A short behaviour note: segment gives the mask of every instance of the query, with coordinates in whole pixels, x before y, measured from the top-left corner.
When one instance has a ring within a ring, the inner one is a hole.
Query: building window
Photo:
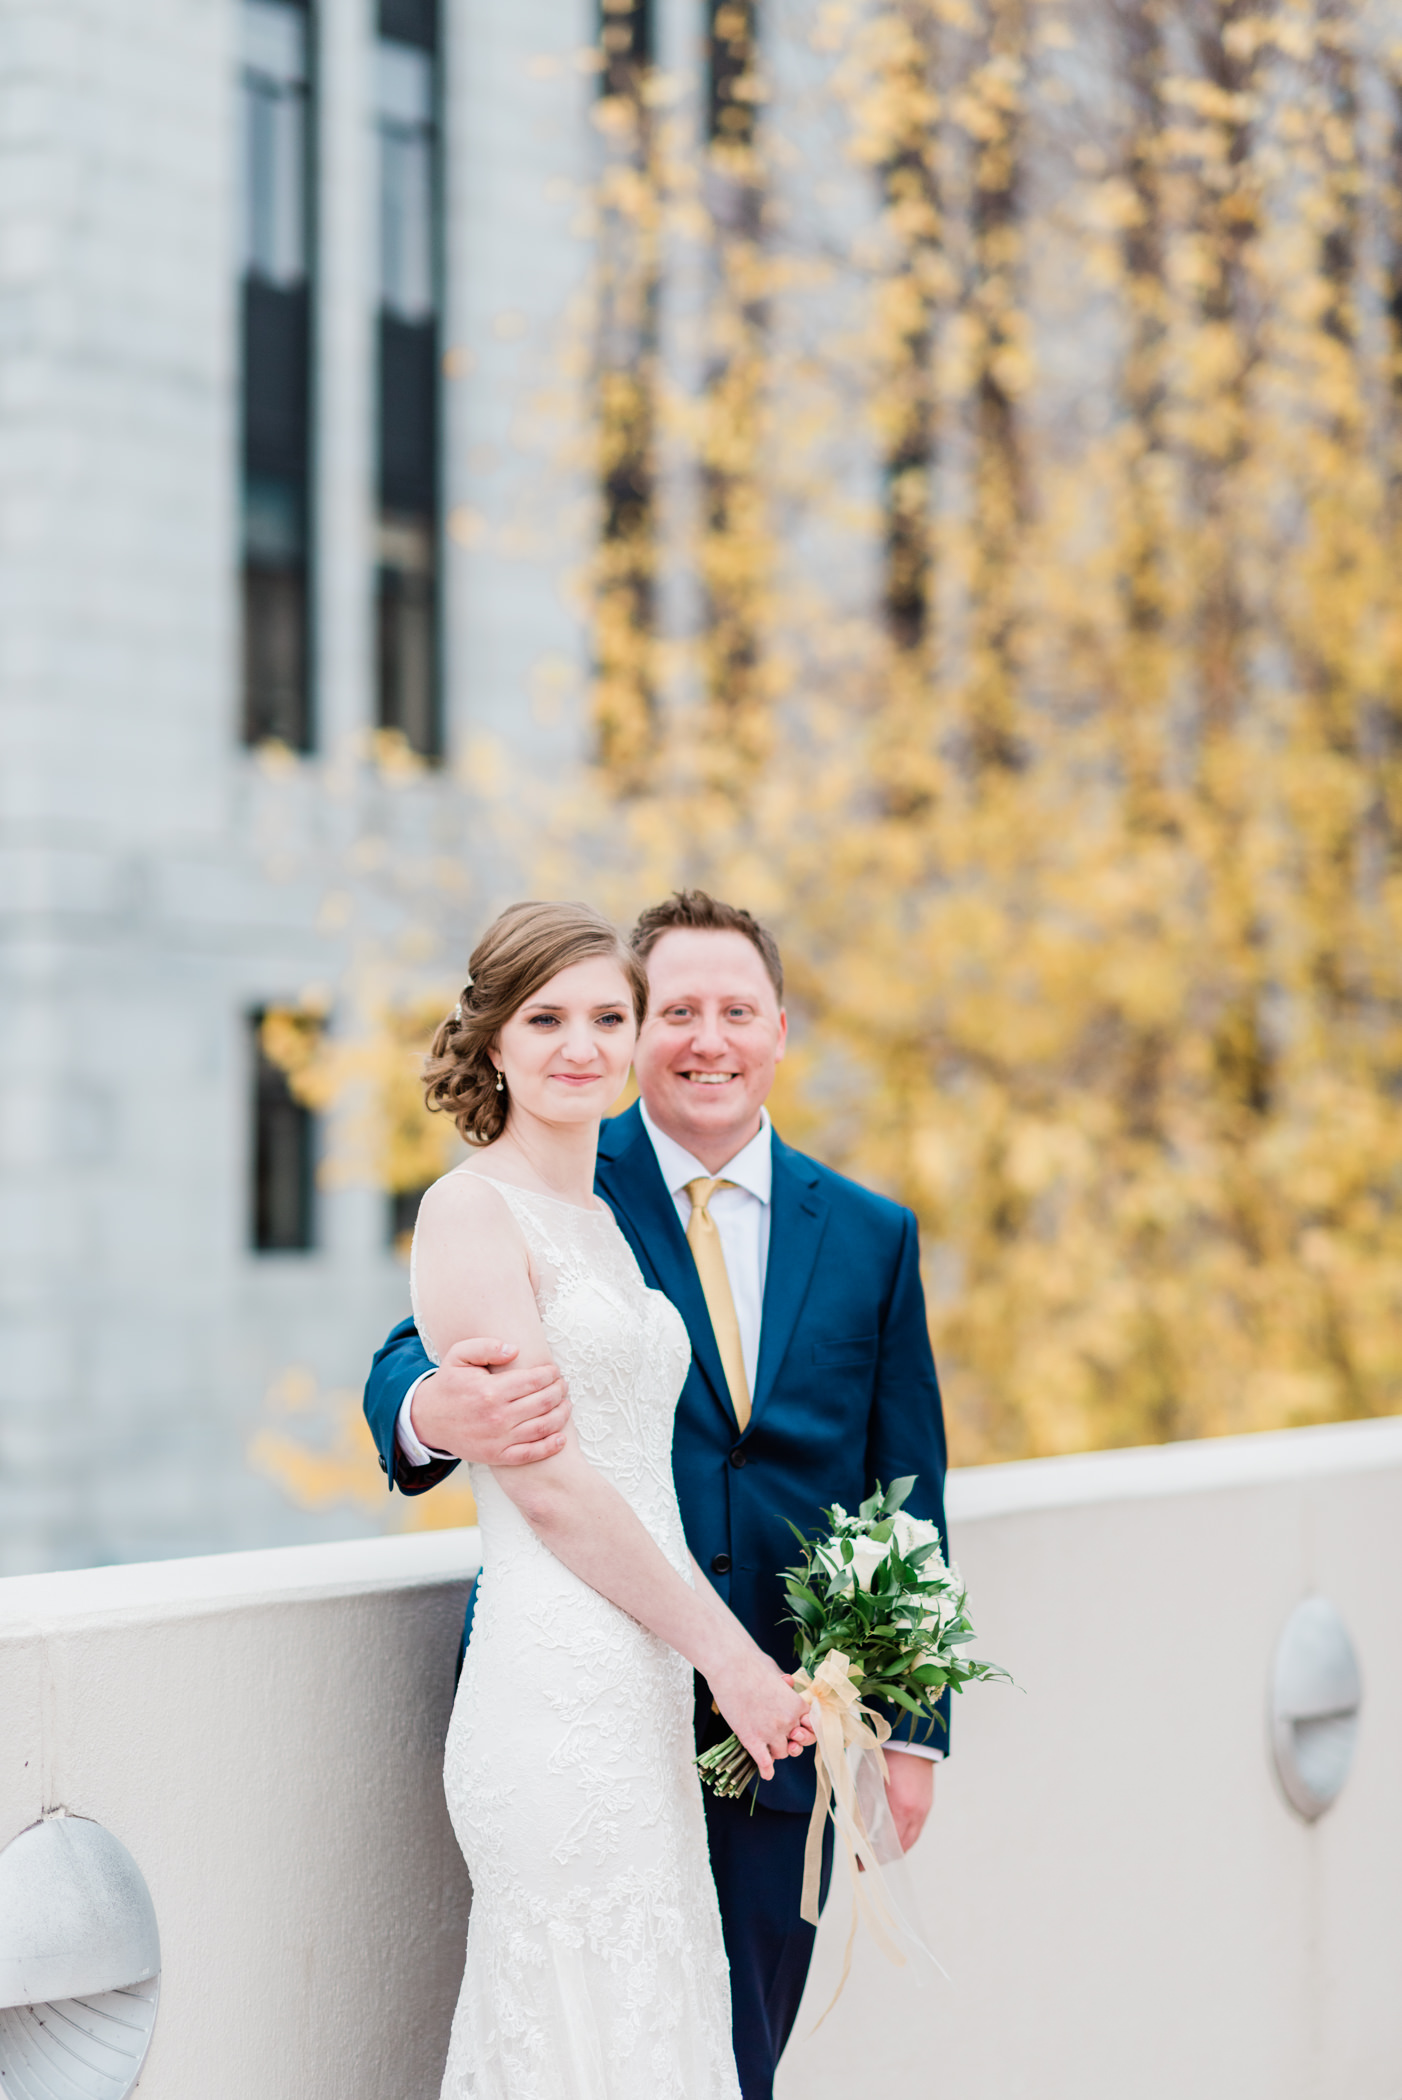
[[[242,185],[242,664],[244,737],[250,744],[275,739],[299,751],[311,747],[310,559],[311,191],[310,13],[298,0],[241,0]]]
[[[390,1193],[388,1201],[388,1237],[393,1250],[404,1259],[408,1259],[420,1204],[425,1191],[422,1186],[409,1190],[397,1190]]]
[[[659,747],[656,609],[658,526],[656,495],[659,324],[661,285],[658,215],[663,188],[653,85],[654,19],[651,0],[600,0],[598,20],[603,175],[597,244],[599,283],[595,416],[598,442],[600,540],[595,601],[593,707],[598,756],[616,793],[636,794],[646,788]]]
[[[254,1252],[308,1251],[315,1245],[315,1116],[294,1094],[287,1071],[267,1053],[265,1030],[268,1014],[260,1009],[249,1017],[252,1082],[252,1198],[251,1239]]]
[[[758,0],[708,0],[709,23],[708,46],[708,133],[711,141],[746,148],[753,144],[755,132],[755,72],[758,32]]]
[[[606,96],[632,97],[637,94],[640,81],[654,61],[654,28],[652,0],[600,0],[600,41],[603,61],[600,73],[600,94]]]
[[[378,721],[382,728],[400,732],[415,752],[436,757],[441,749],[438,649],[438,289],[437,14],[435,0],[380,0],[375,75],[379,184],[377,649]]]

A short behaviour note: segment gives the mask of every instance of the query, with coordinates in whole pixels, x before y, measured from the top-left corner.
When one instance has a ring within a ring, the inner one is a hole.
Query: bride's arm
[[[764,1778],[772,1778],[774,1761],[789,1754],[806,1705],[704,1579],[693,1589],[673,1568],[624,1498],[584,1457],[571,1424],[563,1451],[528,1468],[493,1468],[494,1477],[539,1537],[571,1571],[682,1654],[706,1678],[721,1712],[754,1758]],[[460,1339],[488,1331],[518,1345],[517,1368],[552,1361],[533,1294],[526,1243],[505,1202],[487,1182],[469,1173],[457,1173],[436,1184],[422,1200],[415,1249],[416,1301],[422,1329],[440,1355]]]

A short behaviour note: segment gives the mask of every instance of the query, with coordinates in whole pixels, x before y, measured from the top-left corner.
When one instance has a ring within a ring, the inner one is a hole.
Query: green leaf
[[[883,1514],[891,1515],[902,1508],[918,1477],[913,1475],[900,1477],[886,1489],[881,1505]]]
[[[885,1691],[883,1696],[918,1717],[924,1717],[927,1711],[925,1705],[919,1702],[898,1685],[890,1685]]]

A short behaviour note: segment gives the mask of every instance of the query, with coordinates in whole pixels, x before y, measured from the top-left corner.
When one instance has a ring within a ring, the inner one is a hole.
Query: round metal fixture
[[[1359,1668],[1350,1637],[1337,1611],[1325,1598],[1317,1596],[1302,1601],[1288,1620],[1276,1647],[1272,1680],[1271,1719],[1273,1748],[1277,1771],[1287,1799],[1303,1818],[1313,1821],[1333,1803],[1346,1781],[1354,1754],[1362,1692]]]
[[[159,1936],[152,1901],[135,1859],[107,1829],[86,1818],[58,1814],[28,1828],[0,1853],[0,2092],[6,2100],[125,2100],[135,2086],[148,2050],[157,2010],[160,1968]]]

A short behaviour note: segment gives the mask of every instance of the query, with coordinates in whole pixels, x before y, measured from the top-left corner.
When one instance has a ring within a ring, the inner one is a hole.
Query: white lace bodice
[[[573,1204],[481,1175],[498,1192],[521,1228],[530,1250],[537,1303],[555,1362],[570,1383],[573,1422],[585,1456],[617,1486],[680,1572],[690,1567],[672,1478],[671,1447],[675,1406],[692,1354],[684,1323],[666,1296],[646,1287],[630,1248],[606,1205],[586,1211]],[[501,1490],[473,1468],[473,1481],[484,1526]],[[420,1333],[434,1363],[439,1359],[420,1322]],[[411,1296],[416,1282],[411,1258]]]
[[[571,1573],[534,1534],[488,1468],[472,1467],[484,1552],[474,1625],[447,1744],[444,1786],[475,1891],[467,1963],[443,2087],[443,2100],[740,2100],[730,2043],[729,1986],[693,1752],[693,1675],[686,1660]],[[584,1455],[619,1489],[676,1571],[693,1579],[670,1467],[673,1415],[691,1355],[684,1324],[666,1297],[647,1288],[613,1217],[493,1180],[530,1248],[538,1308],[554,1360],[569,1380],[573,1419]]]

